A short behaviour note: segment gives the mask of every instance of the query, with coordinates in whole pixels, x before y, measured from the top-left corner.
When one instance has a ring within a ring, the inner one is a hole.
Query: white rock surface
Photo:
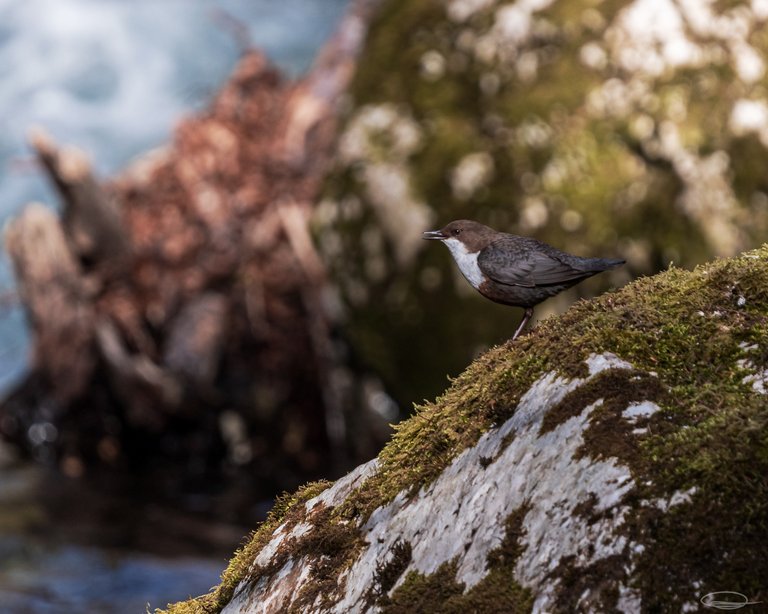
[[[310,611],[354,612],[377,611],[365,601],[375,581],[376,569],[390,559],[393,546],[398,542],[408,542],[413,550],[411,562],[392,590],[396,590],[410,570],[432,575],[442,564],[457,561],[457,578],[468,590],[487,576],[487,557],[505,538],[505,521],[513,512],[527,506],[523,522],[522,552],[515,569],[515,580],[534,594],[534,612],[551,611],[559,582],[558,565],[584,568],[610,556],[621,555],[627,575],[631,573],[633,558],[644,552],[641,544],[630,543],[621,530],[630,507],[623,504],[625,497],[635,486],[629,469],[612,458],[598,460],[579,453],[592,413],[604,403],[601,398],[542,434],[543,417],[569,393],[606,370],[631,368],[630,364],[609,353],[588,358],[589,376],[570,380],[551,372],[540,377],[522,398],[512,418],[483,435],[476,444],[459,455],[438,478],[412,498],[402,491],[392,502],[375,510],[361,529],[366,545],[340,579],[338,600],[329,611],[316,604]],[[297,596],[309,576],[310,561],[290,559],[272,578],[259,580],[254,586],[242,585],[224,613],[277,613]],[[256,560],[261,566],[270,562],[284,539],[311,531],[311,512],[321,506],[337,506],[377,468],[375,460],[361,467],[306,504],[310,514],[308,521],[289,528],[281,526]],[[619,592],[619,604],[624,611],[635,611],[641,607],[640,593],[622,583]],[[626,418],[648,417],[659,408],[651,403],[635,403],[624,411]],[[578,602],[588,611],[599,597],[600,584],[585,590]],[[576,506],[589,507],[591,514],[579,513]],[[679,497],[664,504],[675,505],[685,501]]]

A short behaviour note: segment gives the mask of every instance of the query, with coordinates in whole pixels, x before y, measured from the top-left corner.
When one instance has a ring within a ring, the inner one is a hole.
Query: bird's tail
[[[600,272],[616,268],[626,263],[626,261],[622,259],[592,258],[589,263],[589,271]]]

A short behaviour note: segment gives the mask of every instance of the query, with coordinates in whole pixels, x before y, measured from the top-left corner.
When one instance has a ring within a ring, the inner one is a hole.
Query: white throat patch
[[[461,272],[464,276],[475,289],[479,288],[480,284],[484,281],[484,277],[477,263],[478,256],[479,252],[472,253],[468,252],[464,244],[456,238],[449,238],[442,241],[449,249]]]

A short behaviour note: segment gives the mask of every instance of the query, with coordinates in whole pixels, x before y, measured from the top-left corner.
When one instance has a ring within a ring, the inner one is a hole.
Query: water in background
[[[233,68],[240,51],[235,22],[289,74],[296,75],[308,67],[318,48],[334,29],[347,0],[0,0],[0,224],[31,200],[41,200],[56,207],[56,198],[33,163],[25,138],[30,126],[41,125],[60,142],[86,149],[101,176],[115,172],[131,158],[168,140],[171,130],[181,115],[204,105]],[[0,611],[60,614],[72,612],[138,612],[205,591],[214,584],[245,528],[220,525],[205,520],[193,522],[171,511],[161,513],[151,508],[139,513],[134,500],[108,501],[101,491],[86,501],[77,484],[47,475],[44,469],[0,458]],[[28,342],[20,309],[4,309],[0,300],[0,392],[24,370]],[[13,285],[7,258],[0,256],[0,293]],[[199,538],[202,542],[190,551],[189,545]],[[9,452],[0,443],[0,457]],[[62,488],[58,493],[45,478]],[[167,558],[172,553],[186,558]]]
[[[232,69],[240,51],[234,24],[240,24],[256,46],[266,50],[270,57],[289,74],[297,75],[308,67],[318,48],[333,30],[347,3],[343,0],[0,0],[0,225],[30,200],[41,200],[55,207],[56,199],[31,161],[25,137],[31,125],[41,125],[61,143],[76,145],[89,153],[96,169],[102,176],[116,171],[131,158],[167,140],[175,122],[184,113],[203,106]],[[0,391],[6,388],[25,368],[27,338],[21,310],[0,307]],[[8,261],[4,254],[0,258],[0,292],[11,288],[13,283]]]

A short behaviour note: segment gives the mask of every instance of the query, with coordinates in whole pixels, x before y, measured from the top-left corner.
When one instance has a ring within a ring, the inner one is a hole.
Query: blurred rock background
[[[459,218],[473,218],[508,232],[531,235],[578,255],[626,257],[627,267],[588,282],[538,308],[538,317],[564,310],[577,296],[587,296],[671,265],[686,267],[761,244],[768,235],[768,176],[765,171],[768,122],[766,79],[768,4],[762,1],[725,3],[663,0],[603,1],[389,0],[373,26],[352,90],[353,105],[340,139],[337,164],[315,217],[317,241],[337,280],[349,313],[348,330],[359,355],[379,372],[401,406],[433,396],[445,387],[445,374],[458,374],[474,352],[510,337],[520,313],[479,299],[460,276],[444,249],[420,240],[420,232]]]

